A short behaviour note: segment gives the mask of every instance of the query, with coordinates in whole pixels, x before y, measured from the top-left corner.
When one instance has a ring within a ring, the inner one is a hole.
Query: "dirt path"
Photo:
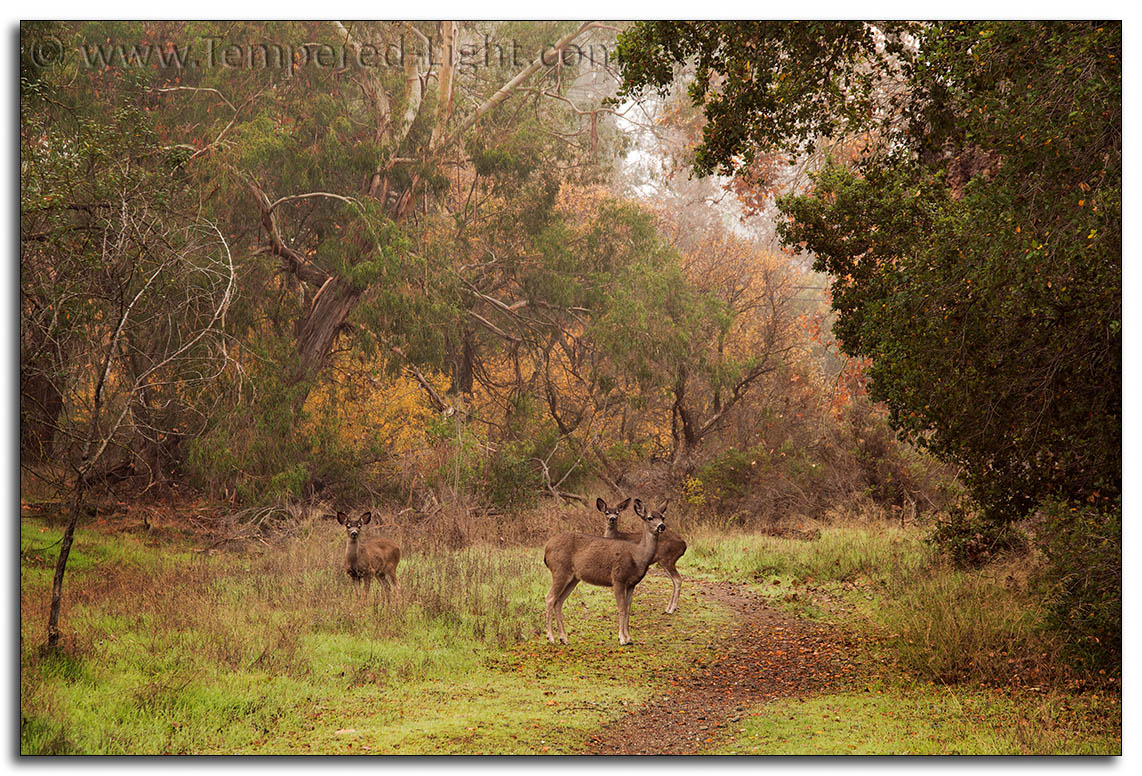
[[[838,683],[852,669],[845,657],[851,652],[843,636],[827,626],[789,617],[768,606],[743,585],[691,581],[707,599],[724,604],[735,612],[736,625],[728,637],[718,642],[708,658],[700,659],[667,681],[663,692],[631,713],[605,726],[588,744],[586,754],[690,754],[698,752],[758,706],[774,698],[804,696]]]

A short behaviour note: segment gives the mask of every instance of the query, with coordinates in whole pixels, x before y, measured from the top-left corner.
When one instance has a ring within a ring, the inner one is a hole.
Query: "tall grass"
[[[1024,579],[1032,561],[1021,557],[979,570],[961,570],[943,562],[916,575],[898,576],[875,611],[874,620],[886,631],[899,663],[916,675],[935,681],[951,683],[966,681],[988,684],[1044,685],[1056,683],[1069,675],[1056,634],[1047,629],[1042,599],[1027,589]]]
[[[581,586],[566,607],[572,645],[549,646],[540,634],[548,576],[538,547],[467,546],[450,550],[449,532],[396,533],[405,550],[398,571],[400,594],[387,596],[374,584],[370,601],[359,605],[342,566],[346,534],[335,522],[301,519],[288,538],[226,551],[196,552],[171,537],[157,542],[152,533],[80,531],[73,554],[78,560],[66,581],[63,649],[42,653],[50,580],[50,552],[40,551],[59,531],[35,519],[23,520],[21,592],[21,752],[102,754],[209,753],[385,752],[526,753],[578,751],[589,732],[656,690],[657,675],[705,656],[727,614],[719,605],[697,606],[697,592],[685,590],[682,611],[669,617],[660,611],[671,584],[663,575],[645,579],[634,601],[635,649],[619,649],[615,642],[615,609],[611,590]]]
[[[804,582],[846,582],[861,578],[883,582],[894,575],[914,573],[932,562],[932,554],[916,531],[902,529],[894,526],[834,525],[821,527],[815,540],[752,534],[723,534],[706,529],[699,532],[691,543],[694,556],[703,564],[721,570],[727,570],[745,579],[785,577]]]
[[[356,729],[372,746],[411,750],[531,752],[562,735],[564,751],[574,751],[572,739],[654,690],[655,675],[689,665],[715,641],[726,614],[685,583],[679,614],[660,614],[670,582],[650,574],[636,596],[636,638],[649,649],[616,650],[611,591],[581,586],[567,605],[572,647],[548,647],[539,634],[548,577],[537,546],[506,546],[506,536],[591,528],[597,521],[586,509],[531,512],[516,525],[450,515],[437,526],[383,528],[407,550],[398,569],[401,594],[386,597],[375,584],[371,600],[360,606],[342,569],[345,533],[332,521],[301,518],[286,539],[232,551],[197,552],[175,536],[157,542],[153,533],[81,530],[66,583],[63,650],[42,653],[52,562],[50,546],[60,529],[36,518],[21,521],[21,751],[25,753],[100,753],[349,751],[353,741],[334,731]],[[747,583],[779,605],[873,635],[883,650],[874,655],[926,682],[1050,685],[1065,677],[1031,585],[1038,560],[1029,555],[970,571],[958,571],[940,561],[918,528],[864,517],[785,536],[740,533],[676,520],[691,546],[679,565],[685,578]],[[505,534],[486,534],[488,544],[470,545],[471,535],[499,529]],[[534,743],[519,735],[522,730],[537,731]]]
[[[375,690],[401,682],[477,670],[480,650],[519,643],[537,632],[536,610],[546,585],[535,550],[474,548],[408,554],[399,571],[401,594],[386,598],[374,584],[371,600],[359,606],[340,566],[344,534],[316,520],[309,529],[261,554],[153,551],[138,537],[87,532],[77,544],[76,562],[68,578],[65,646],[60,652],[41,652],[48,590],[37,573],[24,576],[21,595],[22,687],[21,751],[28,753],[109,753],[228,750],[287,720],[297,728],[299,707],[329,700],[331,692],[367,687]]]
[[[924,528],[863,519],[820,525],[817,539],[730,533],[701,528],[693,538],[687,558],[708,578],[747,581],[770,600],[800,615],[827,619],[869,629],[887,646],[890,659],[917,678],[932,681],[1023,685],[1056,684],[1068,676],[1057,638],[1046,629],[1043,602],[1028,583],[1039,561],[1032,554],[1014,557],[974,570],[960,570],[945,562],[924,539]]]

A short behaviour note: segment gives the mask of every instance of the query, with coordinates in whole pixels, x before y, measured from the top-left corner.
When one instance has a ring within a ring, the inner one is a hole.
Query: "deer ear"
[[[629,505],[631,501],[631,497],[629,497],[617,505],[616,510],[617,512],[621,512],[625,510]]]
[[[664,505],[658,510],[659,514],[664,516],[667,509],[667,505]]]
[[[342,511],[338,510],[336,518],[341,525],[345,525],[347,519],[347,515]]]
[[[645,519],[646,515],[645,509],[640,499],[634,498],[634,510],[635,514],[641,518]]]
[[[362,516],[362,524],[368,524],[371,519],[371,512],[366,511]]]
[[[598,511],[602,512],[606,512],[606,502],[601,498],[597,497],[596,502],[596,507]]]

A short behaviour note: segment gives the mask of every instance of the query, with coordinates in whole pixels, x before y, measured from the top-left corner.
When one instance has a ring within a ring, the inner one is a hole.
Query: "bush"
[[[1059,501],[1047,504],[1041,512],[1043,519],[1037,539],[1043,558],[1043,567],[1036,580],[1046,601],[1048,625],[1059,631],[1064,638],[1070,658],[1082,668],[1117,673],[1121,671],[1122,584],[1121,567],[1121,500],[1105,508]]]
[[[484,492],[491,504],[509,510],[523,509],[534,505],[540,491],[543,487],[542,477],[537,469],[538,464],[531,459],[529,446],[510,444],[502,447],[497,454],[488,457]]]
[[[945,517],[938,519],[929,540],[958,567],[979,567],[1004,554],[1027,551],[1029,545],[1023,532],[1009,523],[996,521],[974,508],[970,501],[962,500],[952,506]]]
[[[704,494],[710,494],[715,501],[732,501],[742,497],[746,492],[753,473],[754,458],[756,452],[730,448],[702,466],[697,473],[697,479]]]

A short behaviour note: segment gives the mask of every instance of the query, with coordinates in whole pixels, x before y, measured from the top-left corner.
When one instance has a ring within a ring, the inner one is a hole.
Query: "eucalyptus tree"
[[[172,141],[192,147],[188,163],[247,250],[274,261],[273,269],[288,278],[296,301],[290,381],[303,385],[318,376],[337,337],[347,330],[382,341],[412,363],[441,363],[445,339],[431,324],[451,314],[450,303],[426,293],[436,271],[417,250],[419,228],[437,211],[458,170],[470,163],[469,147],[496,125],[520,121],[511,104],[547,71],[559,68],[561,51],[595,29],[591,24],[552,25],[530,33],[545,45],[528,45],[516,40],[498,42],[493,35],[475,37],[475,28],[454,22],[329,23],[188,25],[179,33],[210,43],[221,59],[231,50],[239,66],[170,71],[154,87]]]

